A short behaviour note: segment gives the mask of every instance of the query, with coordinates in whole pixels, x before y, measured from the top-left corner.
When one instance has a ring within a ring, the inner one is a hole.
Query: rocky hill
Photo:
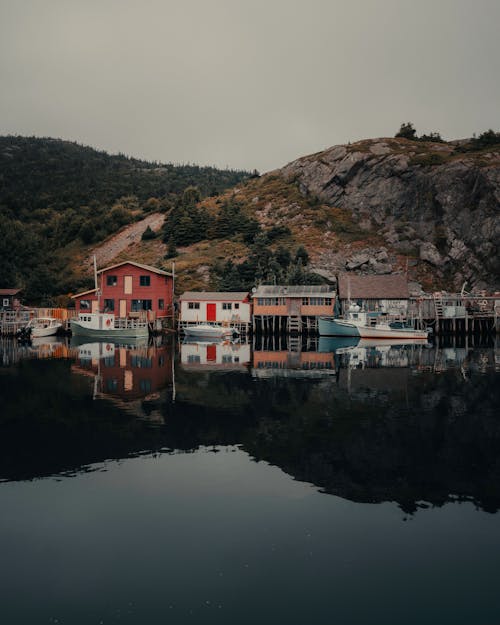
[[[204,200],[197,206],[215,219],[228,204],[238,206],[241,213],[259,223],[258,245],[239,235],[216,238],[207,227],[206,239],[191,245],[178,247],[177,263],[181,276],[181,286],[192,288],[248,288],[252,277],[279,281],[291,274],[278,265],[287,249],[293,259],[295,250],[305,246],[309,257],[307,280],[316,274],[331,281],[340,270],[367,273],[407,272],[415,292],[437,289],[459,290],[465,281],[468,288],[499,289],[500,262],[498,253],[500,192],[500,142],[498,134],[491,133],[492,141],[486,145],[476,139],[452,142],[398,138],[373,139],[333,147],[318,153],[300,158],[279,169],[246,181],[220,196]],[[262,244],[275,255],[273,259],[262,255]],[[148,255],[144,246],[140,253]]]
[[[321,254],[321,266],[328,271],[344,267],[350,270],[385,272],[389,258],[399,267],[406,256],[417,277],[431,277],[434,284],[457,288],[465,281],[472,285],[498,287],[500,270],[499,242],[500,238],[500,145],[476,149],[466,142],[421,142],[399,138],[366,140],[350,145],[336,146],[317,154],[298,159],[275,172],[285,180],[296,182],[303,194],[315,196],[328,205],[348,210],[356,224],[367,234],[375,233],[383,239],[384,245],[378,249],[367,246],[351,256],[343,249],[325,246]]]
[[[372,139],[335,147],[295,160],[284,167],[260,176],[237,172],[146,163],[121,156],[114,157],[74,144],[47,139],[0,138],[0,282],[25,286],[33,301],[41,301],[46,295],[68,293],[89,284],[89,257],[95,250],[103,263],[128,258],[168,269],[175,258],[178,290],[219,288],[225,290],[251,288],[257,281],[308,282],[333,279],[340,270],[367,273],[407,272],[415,291],[439,289],[459,290],[465,281],[469,288],[499,289],[500,134],[489,131],[475,140],[444,142],[438,137]],[[148,238],[140,235],[153,222]]]

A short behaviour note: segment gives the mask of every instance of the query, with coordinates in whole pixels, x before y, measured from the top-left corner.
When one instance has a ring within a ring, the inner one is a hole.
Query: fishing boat
[[[339,336],[356,337],[378,339],[396,339],[401,340],[424,339],[428,339],[428,330],[418,330],[400,321],[389,322],[382,315],[370,315],[366,312],[361,310],[357,304],[351,304],[347,310],[343,319],[332,317],[320,317],[318,323],[318,328],[320,336]]]
[[[206,338],[213,338],[217,339],[234,337],[239,335],[239,331],[235,328],[230,326],[226,326],[206,324],[196,324],[198,325],[186,326],[182,329],[186,337]]]
[[[147,338],[149,335],[148,322],[144,319],[117,318],[111,313],[80,313],[76,319],[71,320],[71,331],[74,336],[82,336],[107,339],[128,339]]]
[[[97,308],[98,312],[80,312],[76,319],[71,320],[71,331],[74,336],[82,336],[94,338],[113,339],[127,340],[129,339],[146,338],[150,335],[147,320],[143,318],[121,318],[117,317],[112,313],[106,313],[100,312],[100,300],[101,292],[98,287],[96,259],[94,255],[94,273],[95,287],[97,295]]]
[[[56,335],[62,326],[62,322],[56,318],[50,317],[34,317],[23,327],[18,332],[18,337],[22,339],[32,339],[52,336]]]

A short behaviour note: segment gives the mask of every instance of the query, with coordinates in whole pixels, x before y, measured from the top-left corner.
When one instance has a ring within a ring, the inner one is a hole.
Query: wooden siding
[[[151,300],[151,316],[157,318],[171,316],[173,311],[173,278],[169,275],[162,275],[131,264],[123,264],[102,272],[97,276],[101,291],[101,312],[105,306],[105,300],[114,300],[114,313],[117,317],[120,313],[120,300],[125,302],[127,316],[132,313],[132,300]],[[79,313],[89,309],[81,309],[81,300],[92,302],[97,301],[97,294],[91,292],[76,299],[76,308]],[[149,276],[150,286],[140,286],[140,276]],[[125,278],[131,276],[132,289],[130,293],[126,292],[126,282]],[[107,285],[108,276],[117,276],[116,285]],[[159,304],[159,300],[163,300],[163,310]]]

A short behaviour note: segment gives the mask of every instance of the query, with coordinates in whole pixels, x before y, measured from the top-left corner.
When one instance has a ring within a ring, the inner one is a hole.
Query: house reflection
[[[255,350],[253,353],[253,365],[252,372],[253,376],[258,377],[288,376],[293,377],[315,377],[335,373],[335,360],[333,352],[327,352],[292,350],[281,350],[277,351],[276,350]]]
[[[122,400],[127,402],[139,399],[152,399],[164,388],[172,384],[172,352],[170,347],[165,345],[159,346],[150,345],[146,342],[133,345],[121,345],[110,342],[94,342],[80,345],[74,348],[75,361],[72,366],[72,372],[94,376],[94,396],[100,395]]]
[[[236,343],[226,340],[189,341],[185,339],[180,346],[180,351],[181,363],[184,370],[219,370],[246,371],[251,359],[251,349],[249,343]]]

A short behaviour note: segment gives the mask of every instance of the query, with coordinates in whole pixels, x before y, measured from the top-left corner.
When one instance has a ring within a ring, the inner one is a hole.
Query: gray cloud
[[[108,150],[161,161],[190,162],[267,170],[330,145],[368,137],[393,135],[401,121],[412,120],[421,132],[439,131],[448,138],[462,137],[498,125],[500,97],[500,3],[496,0],[320,0],[255,0],[246,3],[239,0],[92,0],[0,0],[0,133],[29,134],[67,138]]]

